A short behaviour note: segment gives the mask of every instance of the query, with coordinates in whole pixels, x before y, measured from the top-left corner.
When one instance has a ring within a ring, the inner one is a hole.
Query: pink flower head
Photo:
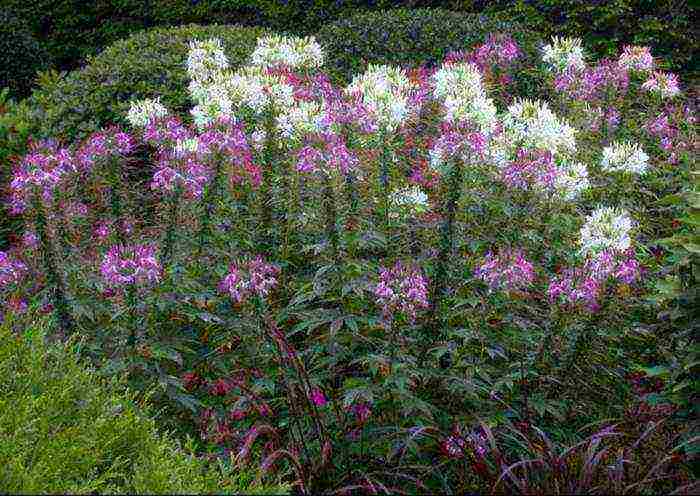
[[[322,391],[318,388],[312,388],[310,396],[311,401],[318,407],[324,407],[327,401]]]
[[[298,172],[305,173],[315,172],[318,168],[318,164],[323,158],[323,154],[316,148],[307,145],[300,150],[297,155],[298,160],[296,168]]]
[[[392,268],[380,267],[379,282],[374,289],[374,294],[377,299],[378,304],[382,306],[382,315],[386,320],[390,320],[395,312],[401,312],[411,320],[415,320],[418,309],[425,309],[429,308],[428,299],[428,282],[419,269],[405,266],[399,260]]]
[[[512,188],[522,189],[526,189],[531,186],[542,189],[553,188],[559,171],[554,161],[553,154],[548,150],[529,150],[521,148],[517,151],[516,159],[508,164],[501,172],[501,180],[508,186]]]
[[[156,248],[152,245],[141,244],[127,247],[116,245],[109,249],[105,256],[101,265],[101,273],[107,284],[114,286],[120,286],[134,284],[156,283],[160,280],[162,269],[155,256]]]
[[[654,71],[648,79],[642,84],[642,88],[647,91],[658,94],[663,98],[671,98],[680,93],[679,81],[677,75],[670,73],[665,73],[657,71]]]
[[[280,270],[276,266],[266,263],[261,256],[260,255],[239,267],[236,263],[230,265],[229,272],[224,278],[219,285],[220,291],[228,293],[233,300],[240,303],[252,295],[256,295],[262,298],[267,297],[270,291],[276,286],[277,282],[276,277]]]
[[[525,259],[522,250],[516,250],[506,249],[501,251],[498,255],[488,252],[483,263],[477,267],[474,274],[476,278],[483,280],[488,285],[491,290],[507,290],[522,289],[531,285],[535,279],[534,269],[532,263]]]
[[[34,250],[38,248],[39,244],[39,239],[35,232],[31,231],[26,231],[22,237],[22,244],[25,248]]]
[[[8,252],[0,251],[0,290],[6,286],[19,283],[27,273],[28,270],[26,265],[22,261],[12,258]]]
[[[368,420],[371,415],[371,409],[369,404],[365,402],[354,403],[350,408],[350,411],[354,414],[359,423],[364,423]]]

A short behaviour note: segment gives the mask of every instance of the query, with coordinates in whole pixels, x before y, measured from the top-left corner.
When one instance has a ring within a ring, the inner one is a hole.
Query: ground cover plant
[[[697,434],[681,416],[692,404],[686,375],[675,371],[695,339],[684,324],[668,326],[658,319],[657,284],[666,281],[667,264],[684,249],[697,254],[695,233],[673,236],[674,253],[666,253],[657,239],[672,237],[691,175],[696,148],[695,111],[683,98],[677,76],[658,69],[648,47],[626,46],[612,59],[592,61],[576,38],[553,38],[533,62],[509,33],[493,32],[474,46],[451,52],[436,65],[409,68],[370,64],[342,88],[323,73],[324,51],[315,38],[260,37],[245,66],[233,66],[218,38],[192,39],[182,63],[187,69],[190,119],[180,119],[156,97],[133,101],[124,116],[130,127],[107,127],[76,142],[38,141],[14,170],[7,205],[28,222],[21,242],[0,256],[4,311],[18,321],[43,311],[54,316],[56,337],[83,336],[83,356],[104,374],[126,373],[136,391],[150,391],[165,410],[164,426],[199,438],[199,448],[231,466],[255,470],[260,481],[287,481],[299,492],[361,492],[628,493],[691,492],[698,487],[691,465],[697,450]],[[543,82],[539,100],[517,92],[519,72],[538,72]],[[678,284],[665,297],[674,302],[683,290]]]

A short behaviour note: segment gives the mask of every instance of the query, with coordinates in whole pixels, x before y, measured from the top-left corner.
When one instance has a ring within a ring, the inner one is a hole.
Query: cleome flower
[[[626,172],[638,174],[644,174],[647,169],[649,156],[644,152],[639,144],[630,142],[615,142],[609,146],[604,148],[601,163],[603,170],[607,172]]]
[[[592,214],[588,216],[580,231],[580,254],[585,255],[597,253],[604,250],[610,250],[622,252],[630,248],[632,243],[631,234],[634,224],[628,213],[624,210],[614,207],[599,207]]]
[[[110,248],[105,255],[100,268],[101,273],[106,283],[112,286],[119,286],[151,283],[156,283],[160,280],[162,271],[160,264],[156,258],[156,246],[145,244],[138,245],[128,246],[116,245]]]
[[[276,285],[277,281],[276,277],[280,270],[276,266],[266,263],[261,256],[258,256],[244,264],[240,264],[232,263],[229,268],[229,272],[219,284],[219,290],[225,293],[229,293],[230,298],[240,304],[254,294],[264,299]]]
[[[6,286],[19,283],[25,276],[28,270],[27,266],[22,261],[12,258],[8,252],[0,251],[0,289],[2,289]]]
[[[186,63],[188,73],[191,79],[202,82],[209,81],[216,77],[219,73],[229,67],[229,63],[223,49],[221,41],[217,38],[212,38],[205,41],[192,40],[189,44],[189,51]]]
[[[654,68],[654,59],[650,52],[650,48],[645,46],[625,46],[623,51],[618,60],[619,65],[628,69],[641,72],[649,71]]]
[[[365,73],[355,76],[352,82],[345,90],[346,94],[362,103],[374,119],[379,128],[386,131],[393,131],[404,123],[408,117],[410,112],[419,110],[411,108],[410,99],[412,92],[417,91],[417,86],[410,81],[405,70],[400,68],[384,65],[376,65],[370,64]]]
[[[313,36],[301,38],[297,37],[288,37],[277,35],[258,38],[257,45],[250,58],[250,65],[264,67],[274,67],[282,65],[294,69],[316,69],[322,67],[324,60],[324,56],[322,48]]]
[[[585,66],[584,55],[582,45],[582,40],[579,38],[561,38],[554,36],[550,44],[545,45],[542,50],[543,55],[542,60],[550,66],[550,68],[557,72],[562,72],[568,69],[582,70]]]
[[[156,99],[144,99],[132,102],[126,118],[131,125],[136,128],[144,128],[153,119],[162,118],[168,115],[168,111],[160,102],[158,98]]]
[[[572,152],[576,150],[575,129],[565,121],[560,119],[552,112],[547,103],[539,100],[519,99],[508,107],[508,111],[502,118],[503,131],[500,141],[511,148],[518,145],[522,147],[549,150],[554,154]]]
[[[419,269],[405,266],[398,260],[393,267],[380,267],[379,274],[379,282],[375,287],[373,291],[378,303],[382,306],[382,317],[388,321],[393,318],[393,314],[398,311],[404,314],[411,320],[415,320],[418,309],[428,309],[428,282]]]
[[[507,290],[524,289],[531,285],[535,279],[534,266],[524,256],[522,250],[518,250],[504,249],[497,255],[489,251],[486,255],[483,263],[478,266],[474,273],[475,277],[482,280],[489,286],[490,290]]]
[[[588,176],[588,170],[584,163],[576,162],[571,162],[565,161],[559,164],[557,174],[554,180],[554,189],[559,196],[564,200],[571,201],[579,197],[582,192],[590,188],[590,182]]]
[[[428,196],[418,185],[411,187],[398,190],[391,193],[390,200],[392,205],[401,209],[405,209],[420,213],[427,211],[429,207],[428,202]]]
[[[642,85],[642,88],[648,92],[660,95],[663,99],[672,98],[680,93],[678,77],[674,74],[655,71],[650,76]]]
[[[445,111],[445,120],[449,122],[462,121],[470,121],[478,125],[483,132],[492,131],[496,124],[496,108],[492,99],[486,97],[481,74],[476,65],[459,61],[458,63],[446,63],[432,76],[433,86],[433,97],[443,103]]]

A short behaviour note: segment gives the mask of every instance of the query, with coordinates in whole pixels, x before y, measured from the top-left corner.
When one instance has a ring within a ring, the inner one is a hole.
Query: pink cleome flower
[[[135,284],[156,283],[160,280],[162,271],[161,267],[155,256],[156,249],[153,245],[141,244],[127,247],[118,245],[111,247],[105,256],[101,265],[101,274],[108,284],[114,286],[121,286]]]
[[[228,293],[232,299],[238,303],[242,303],[253,294],[263,298],[267,297],[270,291],[276,286],[277,282],[276,276],[281,271],[276,266],[266,263],[261,256],[259,256],[240,266],[234,263],[230,265],[229,272],[219,284],[220,291]]]
[[[428,299],[428,282],[419,269],[405,266],[398,260],[392,268],[380,267],[379,282],[374,288],[374,294],[382,308],[382,314],[385,319],[390,320],[397,311],[406,315],[411,320],[415,320],[418,309],[425,309],[429,308]]]
[[[522,289],[531,285],[535,279],[534,266],[524,256],[522,250],[504,249],[497,255],[489,251],[486,255],[483,263],[477,267],[474,273],[475,277],[484,281],[489,286],[491,290],[507,290]]]

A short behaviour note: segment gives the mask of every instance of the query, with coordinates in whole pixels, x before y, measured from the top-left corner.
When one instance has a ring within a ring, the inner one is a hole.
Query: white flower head
[[[391,204],[396,207],[407,209],[420,213],[424,212],[428,210],[428,195],[418,186],[412,186],[414,187],[405,188],[394,191],[390,197]]]
[[[582,192],[590,188],[590,182],[588,176],[588,170],[586,166],[579,162],[564,162],[558,166],[559,170],[554,182],[554,188],[561,198],[568,201],[572,201],[578,198]]]
[[[223,83],[230,98],[236,107],[244,107],[258,115],[266,111],[273,104],[279,112],[294,105],[293,88],[287,84],[278,76],[269,74],[261,67],[246,66],[240,69],[226,78]]]
[[[518,144],[523,147],[549,150],[554,154],[561,154],[576,151],[575,129],[565,121],[559,119],[551,110],[545,101],[521,99],[509,106],[508,111],[503,117],[503,139],[513,144]]]
[[[151,119],[165,117],[168,113],[167,109],[161,104],[158,98],[156,99],[145,99],[132,102],[126,118],[134,128],[147,126]]]
[[[644,152],[639,144],[630,142],[615,142],[609,146],[604,148],[601,163],[602,169],[607,172],[627,172],[637,174],[644,174],[647,169],[649,156]]]
[[[569,69],[574,69],[579,70],[585,68],[584,55],[582,45],[582,40],[579,38],[561,38],[554,36],[551,43],[544,46],[542,50],[543,52],[543,61],[548,64],[550,68],[558,72],[563,72]]]
[[[620,252],[627,250],[632,244],[631,233],[634,225],[632,219],[625,210],[613,207],[599,207],[592,214],[588,216],[580,231],[580,254],[585,255],[611,249]]]
[[[229,67],[229,62],[224,52],[222,42],[217,38],[212,38],[205,41],[194,40],[190,42],[188,56],[186,64],[188,73],[191,79],[199,81],[208,81],[214,78],[218,74]]]
[[[385,130],[392,131],[404,123],[412,110],[409,101],[412,91],[416,89],[415,85],[410,82],[406,73],[403,69],[384,65],[374,65],[370,64],[364,74],[355,76],[351,83],[345,90],[346,94],[360,99],[374,117],[378,126]]]
[[[631,46],[626,46],[623,51],[618,60],[619,65],[628,69],[641,72],[649,71],[654,68],[654,60],[649,47]]]
[[[487,98],[482,80],[482,76],[477,67],[470,63],[449,63],[442,66],[433,76],[433,97],[442,101],[445,111],[445,120],[449,122],[470,121],[478,125],[481,131],[487,133],[492,132],[496,125],[496,119],[497,109],[492,99]]]
[[[287,139],[300,139],[309,134],[323,132],[326,128],[327,116],[325,110],[322,105],[316,102],[304,101],[300,101],[295,105],[286,109],[277,116],[277,125],[282,136]]]
[[[301,38],[297,37],[288,37],[277,35],[258,38],[256,47],[251,56],[251,65],[265,67],[271,67],[283,65],[295,69],[316,69],[322,66],[324,61],[324,55],[321,47],[313,36]]]

